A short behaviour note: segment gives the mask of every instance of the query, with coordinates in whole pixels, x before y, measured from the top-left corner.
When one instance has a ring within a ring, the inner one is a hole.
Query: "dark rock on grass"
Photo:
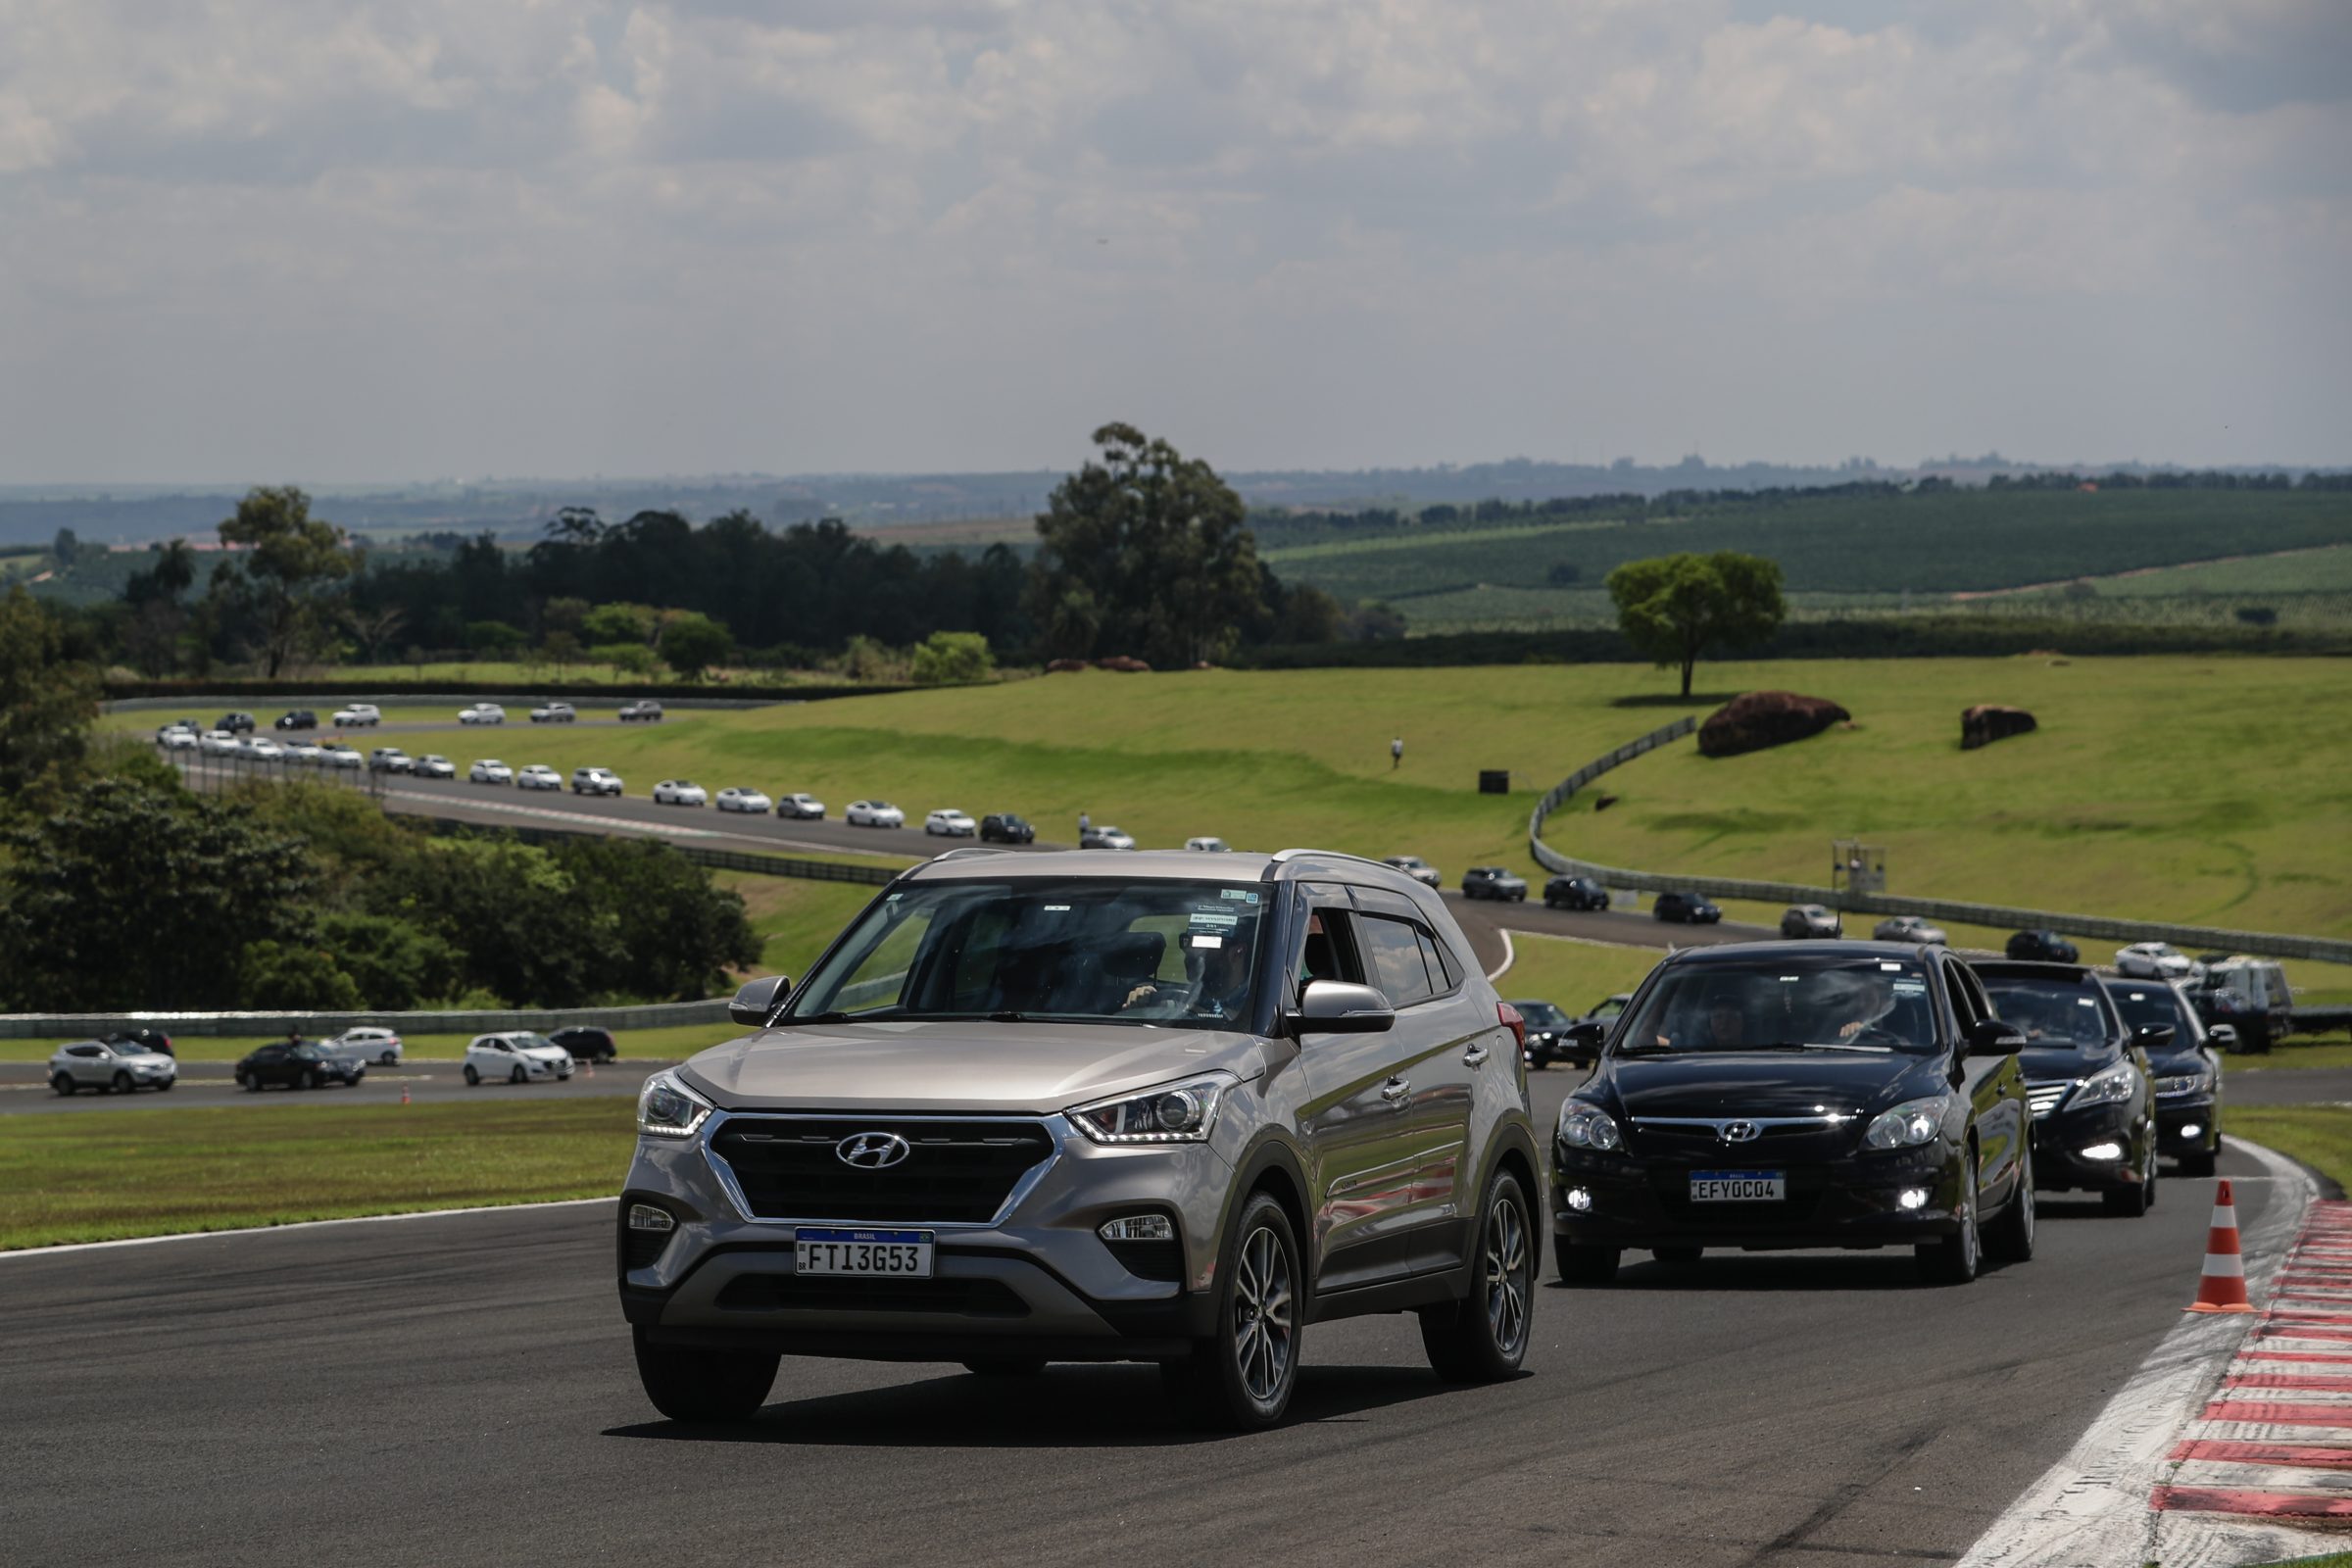
[[[1056,659],[1047,663],[1045,667],[1047,673],[1077,672],[1087,669],[1090,665],[1084,659]]]
[[[1150,672],[1152,667],[1149,662],[1131,656],[1113,656],[1094,661],[1094,668],[1119,672]]]
[[[2031,711],[2016,708],[1994,705],[1978,705],[1965,710],[1962,718],[1962,750],[1978,749],[2000,739],[2033,731],[2038,726]]]
[[[1698,731],[1699,750],[1706,757],[1727,757],[1774,747],[1808,738],[1851,717],[1847,710],[1834,702],[1785,691],[1760,691],[1740,695],[1709,716]]]

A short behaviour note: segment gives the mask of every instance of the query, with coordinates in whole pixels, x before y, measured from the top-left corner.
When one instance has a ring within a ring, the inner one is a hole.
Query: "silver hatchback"
[[[645,1391],[673,1419],[746,1419],[765,1401],[782,1354],[961,1362],[980,1375],[1031,1377],[1054,1360],[1158,1362],[1171,1393],[1213,1426],[1262,1426],[1286,1413],[1310,1324],[1365,1313],[1413,1312],[1437,1370],[1466,1382],[1513,1376],[1528,1346],[1540,1241],[1540,1164],[1514,1011],[1499,1002],[1437,893],[1387,865],[1318,851],[1217,858],[1180,852],[1080,852],[1045,858],[968,848],[914,867],[890,884],[822,956],[802,988],[773,977],[745,987],[735,1013],[753,1032],[649,1079],[640,1097],[638,1149],[617,1207],[619,1291]]]

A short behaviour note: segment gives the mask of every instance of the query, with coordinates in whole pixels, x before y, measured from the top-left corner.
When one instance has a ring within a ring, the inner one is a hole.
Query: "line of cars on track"
[[[329,1038],[313,1040],[295,1036],[262,1045],[238,1059],[231,1072],[236,1086],[252,1093],[273,1087],[314,1090],[330,1086],[359,1087],[371,1066],[394,1067],[404,1060],[405,1043],[395,1030],[368,1025],[347,1029]],[[178,1065],[171,1039],[154,1030],[136,1030],[61,1045],[49,1060],[49,1087],[62,1098],[85,1091],[128,1094],[144,1088],[167,1092],[178,1082]],[[468,1087],[488,1082],[526,1082],[570,1079],[578,1063],[617,1060],[618,1045],[611,1030],[583,1024],[543,1035],[528,1031],[504,1031],[475,1037],[466,1048],[461,1068]]]

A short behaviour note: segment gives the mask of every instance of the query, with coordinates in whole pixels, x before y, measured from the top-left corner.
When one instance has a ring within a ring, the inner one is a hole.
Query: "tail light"
[[[1512,1033],[1517,1047],[1523,1054],[1526,1048],[1527,1028],[1523,1015],[1508,1003],[1497,1003],[1498,1021]]]

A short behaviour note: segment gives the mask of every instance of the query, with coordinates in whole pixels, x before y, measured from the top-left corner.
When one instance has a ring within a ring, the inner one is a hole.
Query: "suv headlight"
[[[2136,1065],[2129,1056],[2093,1075],[2082,1084],[2065,1102],[2065,1109],[2078,1109],[2125,1102],[2132,1097],[2139,1075]]]
[[[1236,1081],[1228,1074],[1215,1074],[1135,1095],[1123,1096],[1071,1108],[1067,1113],[1081,1132],[1099,1144],[1126,1145],[1204,1142],[1210,1135],[1223,1095]]]
[[[641,1136],[667,1138],[690,1138],[715,1108],[669,1071],[654,1073],[644,1084],[638,1100],[637,1123]]]
[[[1597,1104],[1571,1099],[1563,1103],[1557,1129],[1558,1140],[1567,1147],[1607,1152],[1622,1148],[1621,1132],[1612,1117]]]
[[[1919,1099],[1893,1106],[1875,1117],[1864,1135],[1864,1147],[1874,1150],[1890,1150],[1923,1146],[1934,1141],[1952,1102],[1949,1095],[1937,1095]]]

